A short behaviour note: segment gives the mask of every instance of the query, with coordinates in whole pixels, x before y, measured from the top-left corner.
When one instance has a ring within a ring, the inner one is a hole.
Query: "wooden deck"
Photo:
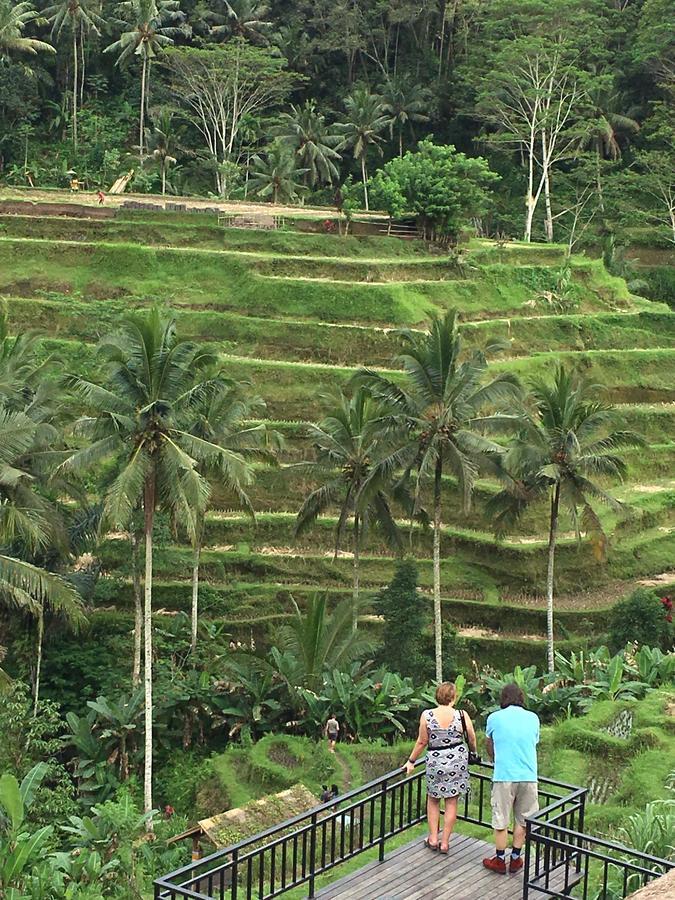
[[[376,861],[322,889],[315,896],[324,900],[417,900],[432,900],[439,897],[450,897],[454,900],[522,900],[523,874],[500,876],[482,867],[482,858],[494,854],[494,845],[477,839],[455,834],[450,842],[450,851],[447,856],[430,851],[419,838],[387,855],[382,863]]]

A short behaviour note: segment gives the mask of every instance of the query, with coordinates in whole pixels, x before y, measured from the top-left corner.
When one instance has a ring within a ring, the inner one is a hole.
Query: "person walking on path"
[[[456,689],[454,684],[445,681],[438,686],[435,696],[438,707],[424,711],[421,716],[417,741],[405,765],[407,775],[413,774],[416,761],[426,748],[427,815],[429,834],[425,842],[426,847],[447,854],[452,833],[456,821],[458,798],[466,794],[469,788],[469,751],[476,753],[476,738],[472,721],[466,713],[455,709]],[[439,842],[440,803],[444,799],[443,831]]]
[[[340,729],[339,723],[333,714],[331,712],[325,727],[325,735],[329,744],[329,751],[333,753],[335,752],[335,747],[338,737]]]
[[[523,692],[517,684],[511,683],[501,689],[500,708],[488,717],[486,726],[487,752],[494,761],[494,769],[491,802],[496,851],[494,856],[483,860],[483,866],[497,874],[506,874],[507,870],[505,857],[509,823],[513,814],[514,823],[513,840],[508,869],[511,874],[522,870],[523,862],[521,853],[526,833],[526,819],[538,810],[537,757],[537,746],[540,734],[540,723],[536,714],[525,709],[525,700]]]

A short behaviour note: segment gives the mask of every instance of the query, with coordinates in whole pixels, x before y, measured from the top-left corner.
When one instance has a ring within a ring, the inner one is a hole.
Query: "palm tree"
[[[224,0],[224,12],[210,11],[205,17],[216,23],[210,27],[210,34],[216,38],[229,37],[238,37],[257,45],[265,45],[269,43],[267,35],[273,23],[269,18],[270,10],[268,3],[263,0]]]
[[[384,411],[364,387],[357,387],[351,396],[343,393],[320,424],[310,426],[309,435],[317,460],[309,466],[310,473],[322,483],[308,495],[297,515],[295,530],[296,536],[306,530],[330,507],[339,507],[339,514],[335,531],[335,558],[344,539],[349,517],[353,520],[352,542],[353,560],[353,629],[357,627],[360,585],[360,550],[364,532],[372,520],[376,521],[391,544],[400,547],[400,537],[387,495],[392,488],[390,475],[395,468],[395,456],[386,453],[382,424]]]
[[[586,132],[582,139],[582,145],[592,148],[595,153],[596,169],[596,184],[600,208],[604,211],[604,203],[601,176],[601,160],[617,161],[621,158],[623,151],[630,141],[640,130],[640,123],[632,116],[636,111],[630,108],[626,110],[621,102],[622,98],[619,93],[611,93],[601,87],[590,95],[591,114],[588,120]]]
[[[370,93],[367,88],[357,88],[344,100],[348,118],[345,123],[336,124],[336,130],[344,136],[336,149],[352,149],[353,158],[360,161],[364,193],[365,209],[369,210],[367,184],[367,166],[366,162],[369,149],[374,146],[382,156],[381,144],[383,139],[380,135],[388,124],[389,120],[381,97]]]
[[[40,347],[36,335],[29,331],[10,337],[6,314],[0,310],[0,546],[12,548],[15,556],[0,556],[0,601],[29,614],[37,620],[37,638],[34,704],[37,711],[42,663],[45,613],[48,608],[62,615],[76,630],[84,621],[81,598],[73,588],[59,577],[34,565],[36,558],[54,550],[64,550],[65,527],[56,507],[40,489],[44,482],[43,458],[58,440],[58,431],[54,423],[54,400],[58,389],[52,377],[47,378],[51,360],[40,360]]]
[[[254,514],[250,499],[245,489],[254,479],[253,460],[264,460],[270,463],[275,462],[275,451],[283,446],[282,436],[264,423],[255,424],[251,421],[261,416],[265,408],[263,399],[247,393],[248,383],[224,382],[217,390],[206,395],[194,411],[194,421],[189,431],[203,440],[217,445],[222,451],[215,468],[206,460],[198,469],[205,478],[224,487],[237,507]],[[206,508],[201,505],[197,511],[197,520],[193,542],[192,598],[191,621],[191,651],[196,651],[198,624],[199,569]]]
[[[388,114],[388,122],[392,139],[396,128],[398,132],[399,144],[399,156],[403,156],[403,131],[408,124],[414,137],[413,122],[429,122],[429,117],[425,112],[429,107],[430,99],[429,92],[421,85],[413,83],[402,77],[394,77],[386,82],[382,89],[382,103],[384,111]]]
[[[443,475],[446,466],[457,479],[464,510],[469,510],[479,462],[484,453],[499,453],[500,447],[484,437],[483,433],[510,429],[518,420],[513,415],[494,412],[494,407],[513,400],[519,393],[518,383],[510,374],[502,373],[486,382],[487,354],[501,348],[499,343],[466,356],[462,352],[456,313],[451,310],[442,318],[434,317],[427,333],[401,331],[404,349],[396,361],[406,372],[404,383],[392,381],[380,374],[367,370],[361,372],[361,380],[375,395],[393,408],[389,426],[407,435],[407,469],[416,471],[416,506],[419,501],[421,487],[431,479],[433,484],[433,588],[436,678],[442,681],[442,626],[440,568],[441,518]]]
[[[561,503],[568,507],[574,522],[600,539],[599,548],[604,550],[604,537],[600,522],[591,504],[593,498],[618,510],[622,506],[593,480],[597,476],[623,479],[627,466],[616,452],[619,448],[643,445],[642,439],[632,432],[611,430],[618,416],[613,407],[597,399],[602,388],[588,383],[559,365],[550,384],[545,378],[532,381],[527,405],[530,410],[502,461],[501,472],[505,487],[489,501],[485,511],[493,521],[496,533],[504,533],[519,519],[533,502],[547,499],[549,504],[549,523],[547,581],[547,631],[549,672],[554,670],[554,642],[553,638],[555,554]]]
[[[370,648],[368,639],[355,637],[351,626],[353,609],[350,600],[342,600],[331,613],[327,607],[327,596],[323,594],[309,598],[305,613],[301,611],[293,599],[294,615],[291,623],[280,627],[271,656],[274,667],[285,679],[292,690],[302,686],[314,691],[321,687],[323,674],[329,670],[337,669],[344,671],[353,662],[363,657]]]
[[[313,188],[317,184],[331,184],[340,177],[336,163],[341,162],[341,156],[335,148],[340,141],[340,135],[331,132],[326,124],[324,115],[319,113],[314,100],[308,100],[301,106],[291,105],[291,111],[280,116],[282,124],[279,129],[282,142],[291,147],[301,167],[305,169],[304,181],[306,186]]]
[[[180,0],[125,0],[119,6],[124,17],[123,24],[129,25],[129,30],[123,32],[118,39],[105,48],[104,52],[119,53],[115,64],[120,65],[126,63],[133,55],[141,58],[141,90],[139,120],[139,154],[142,162],[144,154],[145,117],[149,93],[151,61],[165,48],[173,44],[175,36],[182,32],[181,28],[167,23],[182,21],[183,15],[180,9]]]
[[[104,366],[105,383],[99,384],[79,376],[71,376],[67,381],[88,411],[76,424],[75,433],[86,441],[82,448],[73,452],[63,464],[65,471],[84,471],[106,459],[113,459],[117,473],[107,490],[104,502],[104,521],[115,527],[126,527],[139,505],[143,511],[145,554],[144,589],[144,680],[145,704],[144,803],[146,812],[152,811],[153,692],[152,631],[153,530],[156,510],[159,506],[183,521],[191,537],[195,535],[197,511],[205,504],[209,493],[208,482],[197,472],[199,463],[226,469],[228,461],[222,448],[187,431],[195,408],[216,385],[205,377],[205,372],[215,364],[215,358],[193,343],[177,339],[174,318],[154,307],[147,315],[131,316],[124,321],[119,331],[100,344],[99,353]]]
[[[23,33],[26,26],[38,19],[41,15],[34,7],[30,1],[15,3],[11,0],[0,0],[0,59],[4,58],[9,59],[12,53],[23,53],[35,55],[40,52],[56,53],[55,48],[49,43],[35,39],[24,37]]]
[[[85,33],[93,32],[100,35],[100,28],[104,23],[102,17],[92,9],[87,0],[57,0],[57,2],[47,7],[43,14],[52,25],[52,40],[59,40],[64,30],[70,30],[72,37],[73,67],[73,81],[72,96],[73,110],[72,115],[73,137],[73,144],[77,149],[78,133],[77,129],[78,95],[78,89],[80,81],[78,39],[83,43]]]
[[[294,155],[285,145],[275,141],[267,150],[264,157],[256,154],[251,161],[251,173],[248,186],[250,192],[262,198],[271,198],[273,204],[288,202],[296,199],[303,190],[303,186],[298,179],[304,175],[306,170],[297,167]]]
[[[175,147],[177,135],[172,111],[163,107],[158,113],[153,125],[153,130],[149,139],[149,148],[153,157],[159,163],[162,183],[162,196],[166,194],[166,178],[169,167],[177,162],[177,158],[173,155],[176,151]]]

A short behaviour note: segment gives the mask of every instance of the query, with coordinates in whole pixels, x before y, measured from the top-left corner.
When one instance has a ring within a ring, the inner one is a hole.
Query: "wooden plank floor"
[[[387,855],[384,861],[370,863],[359,870],[333,883],[315,895],[322,900],[415,900],[430,900],[446,896],[455,900],[522,900],[523,874],[502,876],[484,869],[481,859],[494,853],[494,845],[472,838],[457,834],[452,837],[448,856],[430,851],[419,838]]]

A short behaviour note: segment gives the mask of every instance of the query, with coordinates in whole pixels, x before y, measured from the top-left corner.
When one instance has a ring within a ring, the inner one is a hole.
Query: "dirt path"
[[[347,792],[352,788],[351,771],[347,763],[341,755],[339,750],[336,750],[334,756],[339,768],[341,771],[341,782],[342,794]]]

